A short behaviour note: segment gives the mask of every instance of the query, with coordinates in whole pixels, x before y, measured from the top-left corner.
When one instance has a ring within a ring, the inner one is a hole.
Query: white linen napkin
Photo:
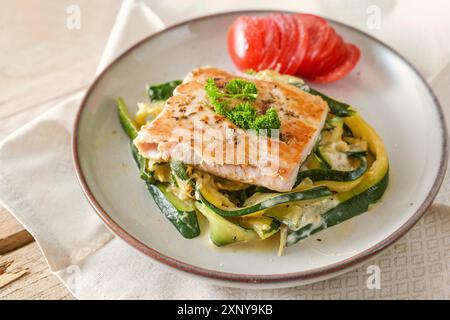
[[[446,180],[437,201],[424,218],[404,237],[380,256],[354,271],[330,280],[297,288],[270,290],[248,290],[225,288],[202,282],[166,268],[133,250],[121,240],[115,237],[105,228],[84,197],[77,182],[71,158],[70,141],[75,114],[84,91],[51,108],[47,113],[30,122],[3,140],[0,146],[0,200],[33,235],[43,252],[51,269],[79,299],[242,299],[343,298],[450,298],[450,256],[448,252],[450,245],[450,203],[450,181]],[[381,13],[381,29],[368,29],[367,18],[371,1],[329,1],[302,2],[284,1],[212,1],[195,0],[135,1],[125,0],[120,11],[98,70],[102,70],[110,61],[139,39],[176,22],[207,14],[242,9],[281,9],[313,12],[352,24],[388,42],[412,60],[429,79],[434,78],[433,85],[446,111],[450,110],[450,94],[446,92],[450,82],[450,65],[443,69],[450,59],[450,23],[445,19],[446,8],[430,11],[430,6],[420,1],[403,2],[392,0],[377,1]],[[371,290],[366,287],[366,269],[367,265],[378,265],[382,270],[381,290]],[[419,13],[424,16],[419,25],[411,19]],[[402,33],[415,34],[413,41]]]

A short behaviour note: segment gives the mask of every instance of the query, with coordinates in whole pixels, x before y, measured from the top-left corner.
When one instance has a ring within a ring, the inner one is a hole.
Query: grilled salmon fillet
[[[287,85],[280,82],[256,79],[251,76],[238,76],[213,67],[203,67],[193,70],[175,90],[173,96],[167,100],[164,110],[151,122],[141,128],[134,142],[139,151],[144,157],[159,162],[178,160],[219,177],[260,186],[282,192],[290,191],[294,185],[300,165],[310,153],[323,127],[328,111],[328,105],[319,97],[311,95],[291,85]],[[273,130],[270,135],[240,129],[225,117],[216,113],[204,89],[206,80],[213,78],[218,87],[225,86],[231,79],[243,79],[254,82],[258,89],[258,96],[253,105],[261,115],[271,107],[277,110],[282,125],[279,132]]]

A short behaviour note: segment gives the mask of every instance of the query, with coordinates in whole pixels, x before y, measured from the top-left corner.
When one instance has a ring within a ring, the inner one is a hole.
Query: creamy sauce
[[[320,201],[306,205],[301,207],[302,209],[302,216],[300,225],[299,229],[309,224],[314,224],[314,229],[319,226],[323,223],[322,220],[321,215],[331,209],[335,207],[339,204],[339,201],[333,198],[327,198]]]

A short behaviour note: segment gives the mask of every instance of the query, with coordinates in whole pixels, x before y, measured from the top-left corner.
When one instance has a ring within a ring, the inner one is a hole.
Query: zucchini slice
[[[135,122],[131,117],[129,113],[128,109],[123,98],[119,97],[117,100],[117,104],[119,121],[123,129],[131,141],[131,149],[133,157],[139,166],[141,179],[142,179],[148,182],[153,182],[154,180],[151,173],[146,169],[148,160],[143,157],[139,154],[137,149],[132,142],[136,137],[138,133],[138,129]]]
[[[318,187],[303,191],[280,194],[266,194],[266,199],[242,208],[221,208],[213,204],[214,199],[208,199],[207,194],[201,187],[197,187],[197,193],[199,200],[216,213],[225,217],[235,217],[255,214],[276,206],[293,202],[303,201],[321,198],[332,194],[328,188],[324,187]]]
[[[300,178],[304,175],[309,177],[314,181],[324,180],[339,181],[352,181],[357,179],[363,175],[367,169],[367,160],[365,157],[367,154],[367,143],[363,140],[352,137],[343,137],[344,129],[344,119],[337,116],[327,120],[329,129],[324,129],[321,135],[321,139],[315,152],[325,165],[330,169],[329,174],[330,178],[326,180],[326,169],[321,173],[325,179],[321,179],[320,173],[318,177],[310,177],[308,173],[304,172],[299,172]],[[356,169],[349,159],[358,157],[359,165]],[[313,172],[316,174],[319,172]]]
[[[368,124],[357,114],[353,116],[346,118],[345,122],[356,136],[368,142],[368,149],[375,158],[374,162],[363,176],[361,182],[354,188],[346,192],[338,194],[338,197],[341,202],[345,201],[365,191],[375,185],[383,179],[386,174],[388,174],[389,166],[387,154],[383,143],[381,139],[372,127]]]
[[[119,119],[122,126],[131,141],[131,149],[133,157],[140,171],[140,177],[146,182],[147,188],[155,201],[155,202],[162,212],[173,224],[183,237],[188,238],[194,238],[200,234],[200,230],[195,210],[193,206],[187,202],[179,199],[169,191],[165,185],[161,184],[155,185],[152,174],[147,169],[147,159],[141,156],[132,141],[137,135],[138,130],[134,122],[130,116],[127,108],[123,99],[119,98],[117,102]]]
[[[189,176],[187,172],[186,168],[183,162],[179,161],[171,161],[170,163],[170,167],[172,172],[177,178],[187,182],[189,180]]]
[[[261,216],[263,217],[258,217],[242,218],[239,224],[246,228],[249,228],[255,231],[262,240],[266,239],[275,234],[279,231],[280,223],[276,220],[267,217]]]
[[[382,196],[387,188],[389,180],[389,168],[387,155],[382,141],[374,129],[363,120],[357,113],[345,119],[345,123],[352,131],[356,137],[359,137],[368,142],[369,151],[375,156],[375,160],[365,174],[360,178],[360,182],[350,190],[334,195],[340,204],[321,215],[320,223],[309,224],[296,231],[288,233],[286,244],[289,246],[315,233],[335,225],[368,211],[370,205],[378,201]]]
[[[331,196],[315,201],[311,203],[281,206],[270,209],[265,212],[263,216],[270,216],[287,226],[290,231],[295,231],[313,222],[320,221],[321,215],[340,204],[338,203],[340,202]]]
[[[345,171],[322,169],[312,169],[299,172],[295,183],[294,188],[299,185],[302,180],[306,178],[310,178],[313,182],[326,180],[331,181],[339,181],[344,182],[351,181],[355,180],[359,178],[366,172],[368,167],[366,158],[359,154],[352,155],[360,160],[360,165],[356,169],[349,171]]]
[[[168,190],[168,186],[164,184],[155,184],[147,183],[147,187],[155,202],[165,216],[175,227],[183,237],[190,239],[200,235],[200,230],[193,202],[184,201],[179,199]]]
[[[131,117],[129,113],[128,109],[123,98],[119,97],[117,100],[118,115],[120,123],[123,129],[130,139],[133,140],[137,137],[138,131],[137,125]]]
[[[153,168],[152,175],[157,182],[168,183],[172,181],[172,176],[169,164],[165,163],[155,163],[154,165],[153,163]]]
[[[313,186],[324,186],[335,192],[341,193],[346,192],[350,190],[360,183],[364,175],[359,178],[355,180],[351,181],[344,182],[338,181],[332,181],[328,180],[318,181],[313,183]]]
[[[145,181],[149,183],[151,183],[155,182],[155,180],[153,176],[153,173],[147,170],[147,168],[148,160],[139,154],[139,153],[136,147],[131,140],[130,145],[132,155],[135,161],[138,165],[140,173],[140,178]]]
[[[264,212],[264,216],[267,216],[275,219],[285,225],[291,230],[295,230],[299,229],[302,215],[302,211],[301,207],[293,204],[290,204],[281,206],[269,209]]]
[[[201,214],[202,214],[206,217],[209,223],[209,227],[210,237],[211,241],[217,246],[222,246],[237,242],[246,242],[260,239],[258,235],[254,231],[250,229],[246,229],[235,224],[229,221],[217,214],[212,210],[205,205],[197,201],[196,200],[195,206]]]
[[[182,83],[182,81],[180,80],[174,80],[169,82],[156,85],[150,86],[148,90],[148,95],[150,99],[151,102],[155,101],[159,101],[166,100],[172,96],[174,90],[178,85]]]
[[[328,169],[328,167],[320,157],[319,158],[315,152],[311,152],[311,153],[306,159],[302,166],[305,166],[308,170],[313,169]]]
[[[368,168],[368,162],[365,156],[367,155],[367,143],[361,139],[346,137],[345,139],[352,144],[350,145],[343,141],[344,127],[348,127],[344,122],[343,118],[335,117],[327,120],[327,127],[322,134],[316,150],[306,159],[305,164],[309,170],[299,171],[294,188],[298,186],[306,177],[315,182],[321,181],[313,185],[323,185],[329,187],[331,191],[341,192],[348,191],[358,183],[346,183],[348,182],[355,181],[362,177]],[[356,157],[359,161],[359,166],[354,168],[348,159]],[[336,170],[336,168],[341,168],[344,170]]]
[[[172,192],[181,199],[189,199],[193,197],[195,184],[190,178],[187,168],[182,161],[171,161],[170,164],[171,180],[173,185]]]
[[[306,225],[298,230],[292,232],[288,232],[286,243],[287,246],[292,245],[305,238],[320,231],[338,224],[359,215],[368,211],[370,205],[378,201],[384,193],[387,187],[389,178],[388,172],[384,176],[380,181],[363,192],[344,202],[343,202],[321,215],[319,223],[311,223]]]

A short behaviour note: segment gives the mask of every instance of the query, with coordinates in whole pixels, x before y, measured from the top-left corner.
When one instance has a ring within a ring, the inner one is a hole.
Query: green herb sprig
[[[254,129],[258,131],[265,129],[269,135],[271,129],[280,129],[281,122],[275,109],[270,107],[264,115],[258,115],[256,110],[251,103],[257,99],[258,91],[256,85],[252,82],[240,79],[236,79],[230,80],[222,90],[216,85],[215,80],[211,78],[206,81],[205,90],[215,110],[215,112],[226,117],[237,126],[244,129]],[[238,102],[234,108],[230,108],[230,101]]]

